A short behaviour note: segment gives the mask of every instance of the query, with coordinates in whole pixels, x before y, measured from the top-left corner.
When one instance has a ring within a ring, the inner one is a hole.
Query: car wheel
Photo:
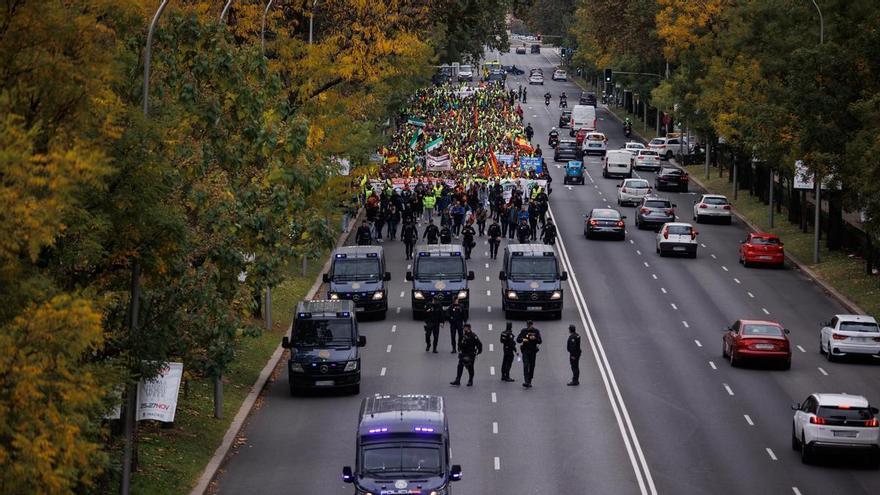
[[[790,370],[791,366],[791,360],[789,357],[789,359],[783,362],[781,366],[781,369],[784,370]]]
[[[743,267],[744,267],[748,268],[750,265],[746,258],[743,255],[742,259],[742,263]]]
[[[553,319],[557,320],[561,320],[562,318],[562,311],[558,311],[554,313],[553,318]]]
[[[800,444],[801,460],[803,464],[809,464],[812,462],[813,458],[812,448],[806,443],[803,434],[801,437]]]
[[[295,397],[295,396],[299,395],[299,389],[294,387],[292,381],[289,385],[289,393],[291,397]]]
[[[799,440],[796,435],[794,425],[792,425],[791,442],[792,449],[795,451],[800,451],[801,447],[801,444]]]
[[[667,160],[671,160],[673,156],[673,152],[671,151],[667,151],[665,156]]]
[[[563,182],[564,186],[566,184],[568,184],[568,177],[564,177]],[[556,161],[555,158],[554,161]]]
[[[663,250],[658,248],[657,253],[658,253],[660,257],[665,257],[667,253]]]
[[[693,259],[696,259],[697,257],[697,252],[695,251],[691,253],[689,253],[689,257]]]
[[[723,340],[722,345],[722,357],[723,359],[727,359],[728,357],[728,352],[726,343]]]
[[[703,220],[701,215],[695,215],[694,219],[696,223],[702,223]]]
[[[825,355],[828,362],[832,362],[836,361],[837,358],[834,356],[833,351],[830,346],[830,341],[829,344],[826,349]]]
[[[732,217],[727,217],[725,221],[726,226],[727,225],[731,225],[732,223]]]
[[[589,230],[585,232],[585,237],[588,239],[592,239],[592,234]]]
[[[685,193],[688,192],[688,187],[686,186],[681,186],[679,190],[679,192]]]
[[[387,310],[377,314],[377,318],[376,319],[380,321],[386,320],[387,316]]]
[[[620,234],[618,240],[621,241],[625,241],[626,236],[625,232]]]
[[[824,355],[825,353],[821,336],[820,335],[819,342],[819,351],[820,355]]]
[[[731,348],[728,353],[729,360],[731,367],[738,367],[739,363],[739,359],[736,358],[735,354],[735,350]]]
[[[659,245],[655,245],[655,251],[657,254],[661,254],[661,249],[660,251]]]
[[[352,386],[350,390],[353,395],[357,395],[360,394],[360,384],[358,384],[353,386]]]
[[[635,222],[634,222],[637,229],[638,230],[643,230],[643,229],[637,218],[636,218]]]

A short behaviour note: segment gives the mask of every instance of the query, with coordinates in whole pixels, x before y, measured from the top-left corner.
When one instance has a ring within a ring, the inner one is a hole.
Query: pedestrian
[[[472,250],[476,245],[474,238],[476,233],[473,227],[469,223],[461,230],[462,240],[462,244],[464,248],[466,260],[470,259]]]
[[[450,333],[452,353],[458,352],[456,350],[460,343],[462,338],[463,326],[465,322],[465,317],[464,312],[458,299],[455,299],[450,307],[448,311],[448,318],[450,326]]]
[[[433,218],[428,220],[428,224],[425,229],[423,233],[423,239],[426,239],[428,244],[437,244],[439,236],[439,231],[438,227],[434,223]]]
[[[566,385],[571,386],[575,386],[579,385],[579,361],[581,354],[581,346],[580,335],[577,333],[575,325],[569,325],[569,335],[566,346],[570,357],[570,365],[572,373],[572,380]]]
[[[542,342],[540,331],[533,326],[533,321],[528,319],[526,327],[522,329],[516,339],[517,342],[521,344],[520,350],[522,354],[524,379],[523,386],[527,388],[532,387],[532,382],[534,375],[536,356],[539,351],[539,346]]]
[[[375,228],[375,235],[377,240],[380,241],[382,240],[382,232],[387,216],[387,208],[380,208],[375,217],[373,224]]]
[[[517,238],[520,244],[526,244],[530,242],[531,234],[532,232],[526,219],[522,219],[516,231]]]
[[[387,235],[390,240],[396,240],[396,235],[397,227],[401,219],[401,213],[399,209],[393,203],[389,208],[388,212],[387,225]]]
[[[517,230],[519,224],[518,215],[518,210],[515,206],[515,203],[507,205],[509,206],[507,215],[508,229],[508,238],[511,240],[515,239]]]
[[[433,211],[436,203],[436,198],[432,193],[428,192],[424,196],[422,200],[422,205],[424,217],[425,220],[430,221],[432,218]]]
[[[522,99],[522,103],[527,103],[527,87],[523,87]]]
[[[363,220],[355,235],[357,245],[372,245],[372,235],[370,227],[368,225],[366,220]]]
[[[457,374],[455,380],[449,384],[459,386],[463,370],[467,368],[468,374],[468,379],[467,386],[473,386],[475,358],[482,353],[482,343],[472,330],[470,324],[464,324],[463,331],[463,336],[459,346],[459,359],[457,367]]]
[[[406,260],[411,260],[414,246],[419,237],[417,228],[414,222],[410,218],[404,225],[401,232],[401,238],[405,244],[405,248]]]
[[[444,320],[444,312],[442,304],[439,299],[435,296],[431,303],[426,310],[425,334],[426,346],[426,353],[433,349],[433,353],[438,353],[437,348],[439,337],[440,328],[443,324]]]
[[[531,236],[531,240],[536,240],[538,231],[537,227],[538,221],[538,208],[536,202],[530,199],[528,209],[528,221],[530,229]]]
[[[479,237],[483,237],[485,232],[485,228],[488,217],[488,213],[485,207],[481,204],[476,211],[476,221],[478,228],[478,233]]]
[[[554,245],[557,234],[556,228],[552,221],[549,218],[542,229],[542,239],[543,243],[550,245]]]
[[[503,355],[501,370],[501,380],[507,382],[511,382],[515,381],[510,377],[510,372],[514,357],[517,354],[515,336],[513,335],[511,322],[507,322],[505,330],[500,334],[500,342],[502,347]]]
[[[490,259],[497,259],[497,254],[499,247],[502,235],[501,227],[499,225],[497,221],[493,220],[493,223],[489,227],[487,232],[489,245],[490,249]]]

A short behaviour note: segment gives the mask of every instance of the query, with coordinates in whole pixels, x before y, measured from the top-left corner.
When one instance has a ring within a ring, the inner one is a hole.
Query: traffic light
[[[604,78],[606,83],[610,83],[612,81],[613,69],[609,68],[605,68],[604,71]]]

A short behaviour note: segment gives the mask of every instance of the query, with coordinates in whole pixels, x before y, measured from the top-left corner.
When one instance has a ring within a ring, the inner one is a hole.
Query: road
[[[634,208],[622,208],[628,216],[627,241],[586,241],[582,234],[583,215],[593,207],[615,205],[617,181],[602,179],[598,170],[590,170],[585,186],[562,186],[563,171],[549,157],[554,183],[550,207],[560,231],[559,251],[571,278],[565,286],[565,310],[561,321],[537,321],[544,337],[533,390],[500,381],[499,334],[505,323],[501,312],[497,262],[489,260],[482,238],[468,267],[477,273],[472,285],[471,322],[486,348],[476,362],[478,373],[474,388],[449,386],[457,363],[446,334],[440,354],[425,353],[421,322],[412,321],[401,242],[384,243],[392,275],[389,319],[359,326],[369,342],[363,353],[362,393],[431,393],[446,396],[451,426],[453,461],[464,466],[464,479],[453,487],[458,494],[514,493],[679,494],[880,494],[880,472],[836,459],[805,467],[790,447],[791,405],[815,391],[859,393],[880,404],[880,366],[869,363],[827,363],[817,352],[818,323],[845,310],[796,270],[745,269],[737,263],[737,248],[746,231],[743,225],[699,225],[701,245],[697,259],[659,258],[654,251],[654,233],[632,227]],[[288,397],[286,371],[270,384],[261,403],[248,422],[240,445],[215,483],[218,494],[351,493],[351,487],[340,482],[341,465],[354,463],[354,437],[359,396]],[[792,330],[793,365],[789,372],[759,368],[732,368],[721,357],[721,330],[737,318],[773,318]],[[546,146],[547,132],[558,122],[557,95],[564,90],[573,104],[581,90],[572,83],[548,81],[544,87],[531,86],[525,112],[535,131],[534,141]],[[575,323],[584,338],[581,387],[566,387],[569,371],[564,346],[567,324]],[[502,54],[502,63],[527,68],[541,65],[548,77],[558,58],[546,48],[541,55]],[[609,150],[623,145],[620,125],[601,107],[598,128],[609,136]],[[667,192],[685,221],[696,195]],[[551,91],[554,102],[546,109],[541,94]],[[508,87],[526,79],[509,77]],[[514,377],[519,379],[521,364],[515,362]],[[652,173],[638,172],[653,182]]]

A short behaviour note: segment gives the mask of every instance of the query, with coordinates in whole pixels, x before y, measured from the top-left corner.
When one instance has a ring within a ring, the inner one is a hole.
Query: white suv
[[[811,462],[816,451],[820,449],[863,450],[868,451],[874,456],[872,460],[876,466],[880,460],[880,425],[876,416],[878,409],[870,406],[866,398],[856,395],[829,393],[813,393],[802,403],[791,406],[795,410],[792,431],[792,449],[800,451],[803,463]]]
[[[695,201],[693,208],[693,218],[698,224],[709,218],[716,218],[722,220],[725,224],[730,224],[732,220],[732,208],[725,195],[705,194],[697,201]]]
[[[880,327],[874,317],[859,315],[835,315],[832,319],[824,324],[820,331],[820,353],[825,354],[829,362],[848,355],[870,355],[880,358]]]
[[[670,160],[680,150],[686,152],[690,149],[686,137],[658,137],[651,140],[648,144],[648,149],[656,150],[661,158],[662,159]]]
[[[656,252],[661,256],[665,256],[669,254],[685,254],[692,258],[696,258],[698,244],[696,240],[698,233],[691,224],[679,222],[670,222],[664,224],[660,229],[656,237]]]

